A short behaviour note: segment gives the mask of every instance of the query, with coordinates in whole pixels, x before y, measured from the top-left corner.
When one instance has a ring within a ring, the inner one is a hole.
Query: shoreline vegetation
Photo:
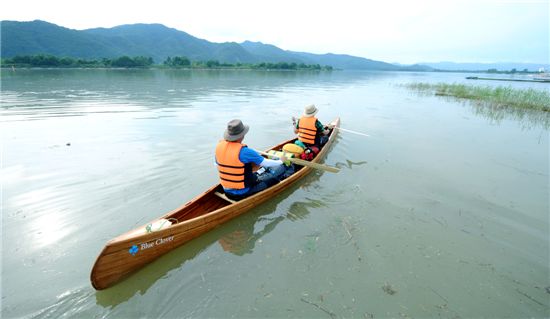
[[[526,89],[519,89],[500,86],[496,87],[467,85],[454,83],[453,84],[441,83],[432,84],[430,83],[411,83],[403,85],[408,88],[423,93],[432,93],[437,96],[445,96],[469,100],[495,108],[509,107],[546,112],[550,112],[550,93],[543,91],[530,88]]]
[[[290,62],[283,62],[233,63],[221,62],[217,60],[191,60],[184,56],[167,57],[162,63],[156,63],[151,57],[139,56],[135,56],[131,57],[126,55],[114,58],[88,59],[69,57],[63,57],[47,54],[36,54],[32,55],[17,55],[11,58],[0,58],[0,68],[81,68],[114,69],[126,68],[137,69],[226,69],[259,70],[303,70],[324,71],[341,70],[330,65],[310,64]],[[429,70],[401,70],[402,71],[423,72],[462,73],[487,74],[529,75],[532,74],[543,74],[545,71],[530,71],[526,69],[520,70],[512,69],[508,71],[506,70],[489,69],[485,70],[447,70],[434,68]],[[385,70],[388,71],[400,71],[400,70]]]
[[[19,55],[12,58],[2,58],[1,63],[1,68],[126,68],[147,69],[151,68],[168,69],[246,69],[269,70],[300,70],[323,71],[333,71],[333,66],[322,66],[318,64],[291,63],[285,62],[271,63],[267,62],[255,63],[237,63],[233,64],[220,62],[216,60],[200,61],[192,61],[184,56],[169,57],[160,64],[155,64],[151,57],[137,56],[135,57],[123,56],[116,58],[88,59],[83,59],[67,57],[58,57],[51,55]]]
[[[454,83],[453,84],[441,83],[432,84],[428,83],[410,83],[400,85],[416,91],[420,94],[425,95],[433,95],[453,99],[457,99],[465,103],[469,102],[471,108],[474,114],[482,116],[498,123],[505,119],[517,121],[525,129],[531,129],[536,127],[540,127],[546,130],[550,129],[550,93],[542,90],[536,90],[531,88],[525,89],[518,89],[500,86],[496,87],[467,85]]]

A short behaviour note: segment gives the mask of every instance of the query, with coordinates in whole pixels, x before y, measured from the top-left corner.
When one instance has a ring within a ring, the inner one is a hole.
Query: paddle
[[[334,127],[329,125],[328,127],[331,128],[337,129],[343,131],[368,137],[370,137],[370,135],[363,133],[347,129],[339,127]],[[292,117],[293,125],[295,128],[296,124],[296,118],[294,117]]]
[[[347,132],[356,134],[368,137],[370,137],[370,135],[363,133],[347,129],[346,129],[339,127],[335,127],[333,128],[338,129],[342,131],[346,131]]]
[[[312,168],[324,170],[329,172],[338,173],[341,169],[334,167],[317,163],[307,161],[295,158],[291,158],[287,157],[287,160],[297,165],[304,166]],[[261,154],[269,157],[276,158],[280,158],[276,156],[265,152],[259,151],[257,151]]]

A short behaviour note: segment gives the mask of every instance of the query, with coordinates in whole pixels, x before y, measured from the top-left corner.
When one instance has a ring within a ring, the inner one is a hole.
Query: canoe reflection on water
[[[101,306],[109,308],[127,301],[137,293],[144,295],[153,284],[162,282],[161,278],[168,280],[174,280],[169,273],[173,270],[181,267],[186,263],[191,261],[209,248],[217,241],[224,252],[238,256],[242,256],[253,253],[256,244],[262,237],[275,229],[278,224],[286,220],[291,222],[307,218],[312,208],[319,207],[319,203],[315,200],[297,201],[292,203],[286,212],[279,211],[277,207],[299,188],[307,187],[318,182],[323,173],[317,172],[308,175],[299,182],[291,186],[267,202],[238,217],[182,246],[175,249],[172,253],[164,255],[140,270],[134,275],[107,290],[96,291],[96,303]]]
[[[244,227],[225,235],[221,238],[218,241],[224,251],[230,252],[236,255],[242,256],[243,255],[252,252],[256,242],[265,234],[273,230],[278,223],[285,219],[284,217],[280,216],[273,219],[269,220],[268,224],[264,226],[262,230],[254,233],[254,225],[248,223],[249,227]]]
[[[240,256],[253,252],[255,245],[261,237],[270,232],[281,222],[286,219],[293,221],[306,218],[309,213],[308,208],[314,208],[319,206],[316,200],[309,202],[296,202],[292,203],[289,210],[284,216],[272,217],[265,216],[263,215],[257,218],[255,223],[241,223],[239,228],[229,233],[222,236],[218,241],[223,250],[234,254]],[[264,224],[259,226],[261,230],[254,232],[255,229],[258,224]],[[308,180],[308,183],[319,179],[318,175],[315,179]]]

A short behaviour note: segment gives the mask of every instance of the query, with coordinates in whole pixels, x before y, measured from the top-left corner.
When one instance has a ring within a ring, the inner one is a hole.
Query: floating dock
[[[547,79],[543,78],[523,79],[500,78],[490,78],[484,77],[468,76],[470,77],[466,77],[466,79],[479,80],[487,80],[504,81],[508,81],[527,82],[535,82],[546,83],[550,83],[550,78]]]

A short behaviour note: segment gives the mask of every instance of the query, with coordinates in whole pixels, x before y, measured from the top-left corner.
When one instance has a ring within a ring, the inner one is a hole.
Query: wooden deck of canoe
[[[223,191],[221,185],[217,184],[187,203],[149,223],[121,235],[109,241],[98,256],[91,272],[91,283],[95,289],[100,290],[111,286],[159,257],[243,213],[276,195],[284,190],[289,186],[311,172],[312,168],[298,166],[295,173],[282,181],[261,192],[236,202],[227,199],[220,195]],[[333,130],[329,140],[312,162],[318,163],[325,157],[336,138],[337,130]],[[176,222],[157,231],[146,232],[147,225],[153,224],[162,218]],[[295,141],[291,139],[272,147],[273,150],[280,150],[284,144]],[[338,127],[340,123],[339,117],[330,124]]]

